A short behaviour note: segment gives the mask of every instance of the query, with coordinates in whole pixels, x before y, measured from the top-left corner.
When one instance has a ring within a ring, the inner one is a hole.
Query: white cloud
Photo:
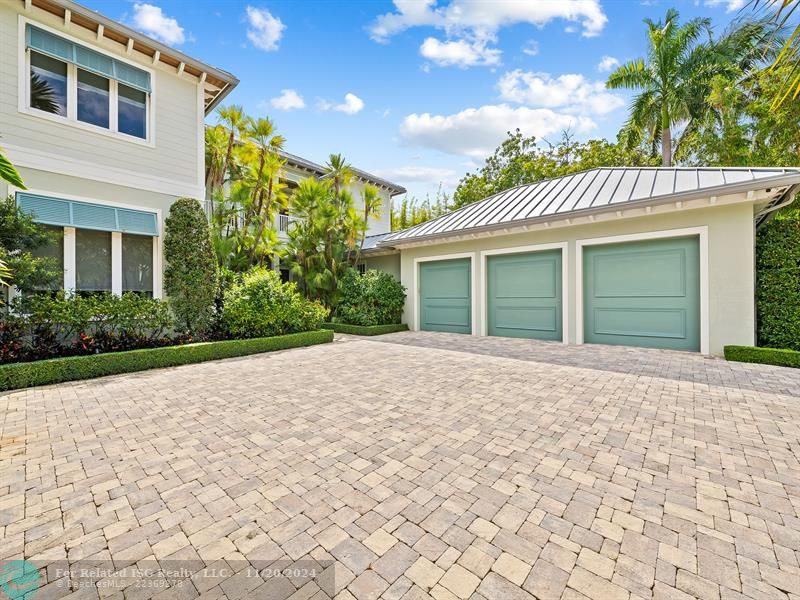
[[[444,42],[429,36],[422,44],[420,48],[420,54],[427,59],[440,66],[457,66],[463,68],[474,66],[490,66],[499,64],[502,52],[498,49],[487,47],[488,40],[477,40],[472,42],[465,39]]]
[[[247,5],[246,10],[247,19],[249,27],[247,31],[247,37],[254,46],[265,51],[273,51],[278,49],[278,44],[286,27],[279,18],[275,17],[266,9],[262,9]]]
[[[506,104],[469,108],[451,115],[411,114],[406,117],[401,125],[400,134],[406,142],[452,154],[481,159],[490,154],[505,137],[507,132],[519,128],[525,136],[535,135],[538,139],[570,128],[578,133],[585,133],[595,128],[596,124],[589,117],[559,113],[547,108],[512,107]]]
[[[608,92],[603,82],[591,82],[580,74],[564,74],[554,78],[548,74],[518,70],[503,74],[498,83],[501,98],[516,103],[549,108],[560,108],[568,112],[599,114],[605,114],[623,106],[624,102],[620,97]]]
[[[539,43],[535,40],[529,40],[522,48],[523,53],[529,56],[535,56],[539,54]]]
[[[358,113],[364,108],[365,104],[362,99],[352,93],[347,93],[344,98],[344,102],[338,104],[334,104],[325,100],[320,100],[318,104],[319,109],[325,111],[331,110],[341,112],[352,115]]]
[[[598,71],[603,72],[608,72],[615,68],[615,67],[619,66],[620,62],[617,58],[611,56],[605,55],[598,64],[597,67]]]
[[[304,108],[305,106],[305,102],[302,96],[292,89],[283,89],[280,96],[275,97],[270,100],[270,104],[275,108],[279,110],[283,110],[287,111]]]
[[[371,37],[377,41],[385,42],[392,36],[409,28],[419,26],[430,26],[446,31],[449,37],[470,32],[477,37],[495,34],[500,28],[520,23],[525,23],[540,27],[558,18],[581,25],[583,36],[589,37],[599,35],[608,20],[597,0],[522,1],[518,0],[451,0],[447,5],[437,6],[437,0],[394,0],[396,11],[380,15],[369,28]]]
[[[739,10],[745,6],[747,0],[705,0],[704,4],[709,7],[717,7],[723,5],[725,6],[726,12],[733,12]]]
[[[133,23],[135,27],[144,33],[164,43],[172,45],[180,45],[186,41],[184,30],[175,18],[166,16],[160,7],[146,3],[134,3]]]
[[[397,168],[378,170],[376,174],[389,180],[407,183],[431,183],[436,184],[441,183],[445,185],[453,184],[458,181],[458,176],[456,172],[450,169],[433,167],[419,166],[403,166]]]

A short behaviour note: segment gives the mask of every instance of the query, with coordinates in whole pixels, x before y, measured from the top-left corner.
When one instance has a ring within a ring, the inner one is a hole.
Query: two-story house
[[[204,198],[204,118],[239,82],[234,76],[181,53],[69,0],[3,0],[0,4],[0,143],[23,177],[27,190],[18,190],[0,183],[0,194],[14,194],[19,205],[58,232],[59,244],[51,250],[64,264],[63,288],[81,291],[135,291],[162,296],[162,242],[165,218],[172,201],[181,196]]]

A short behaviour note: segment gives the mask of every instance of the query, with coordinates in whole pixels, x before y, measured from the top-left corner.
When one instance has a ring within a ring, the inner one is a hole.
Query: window
[[[63,116],[67,116],[68,72],[68,65],[64,62],[36,52],[31,52],[30,59],[30,98],[29,103],[30,107],[46,112]]]
[[[104,128],[110,128],[110,81],[106,78],[78,68],[77,82],[77,120]]]
[[[151,98],[151,76],[149,72],[56,35],[32,25],[27,25],[27,40],[29,71],[28,108],[64,118],[69,121],[147,141],[151,135],[148,127]]]
[[[118,95],[119,99],[118,108],[118,131],[133,136],[144,139],[147,137],[147,94],[144,92],[125,85],[120,83],[118,86]]]
[[[112,255],[111,232],[82,229],[77,229],[75,240],[76,274],[76,290],[80,292],[112,292]]]
[[[358,273],[362,275],[364,275],[366,272],[366,264],[364,263],[359,263],[357,266]]]
[[[148,236],[132,235],[122,233],[122,292],[135,292],[149,297],[153,297],[153,238]]]
[[[32,255],[36,258],[41,258],[50,259],[55,267],[61,271],[62,275],[60,279],[55,279],[50,285],[35,285],[36,291],[56,291],[63,288],[64,243],[62,227],[45,226],[51,236],[49,244],[39,247],[32,251]]]

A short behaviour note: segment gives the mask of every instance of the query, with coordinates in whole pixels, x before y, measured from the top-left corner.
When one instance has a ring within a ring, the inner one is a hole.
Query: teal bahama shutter
[[[127,233],[154,236],[159,236],[156,213],[115,207],[106,205],[73,201],[22,192],[18,192],[16,196],[18,204],[23,211],[29,214],[38,222],[50,225],[109,231],[118,231]]]

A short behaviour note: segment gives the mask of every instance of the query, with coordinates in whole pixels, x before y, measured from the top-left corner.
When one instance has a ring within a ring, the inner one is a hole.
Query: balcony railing
[[[283,214],[279,214],[277,224],[278,222],[278,232],[288,232],[289,226],[293,219],[289,215]]]

